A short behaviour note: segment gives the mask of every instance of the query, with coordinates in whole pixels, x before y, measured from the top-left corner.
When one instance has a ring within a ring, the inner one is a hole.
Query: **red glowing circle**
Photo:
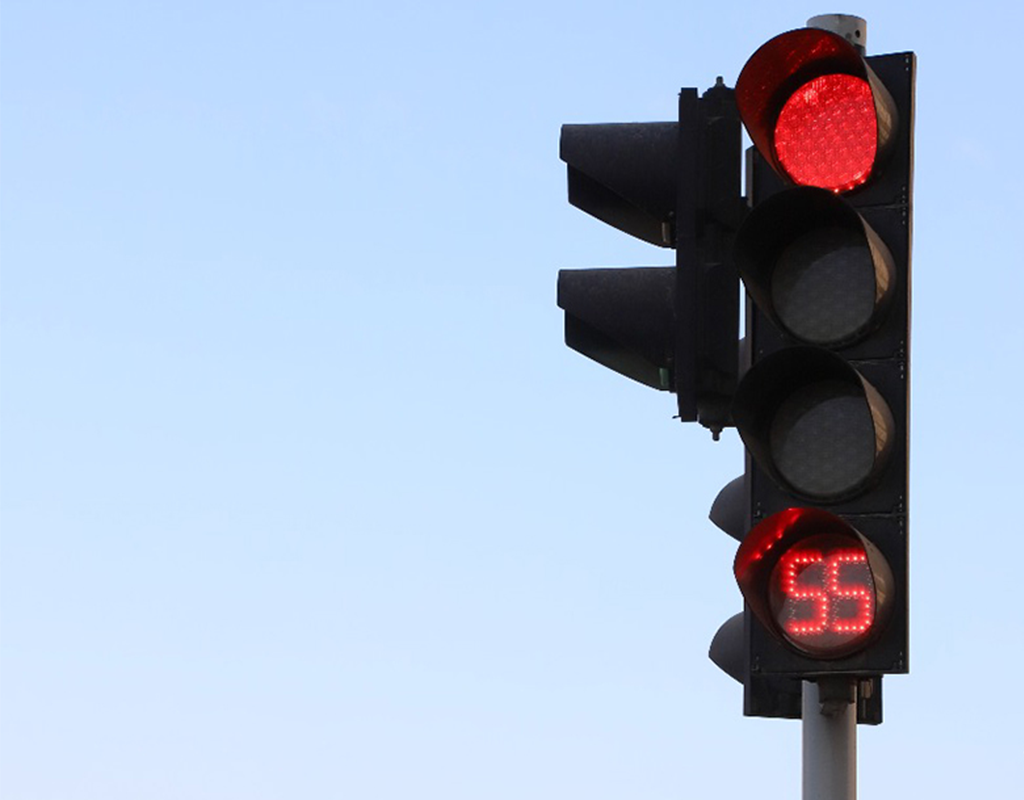
[[[823,534],[804,539],[785,552],[772,571],[769,600],[774,619],[783,637],[800,650],[821,657],[836,657],[848,654],[862,645],[872,632],[876,613],[876,595],[874,582],[865,549],[856,538],[837,534]]]
[[[788,98],[777,119],[774,135],[774,147],[779,163],[788,176],[797,184],[820,187],[839,193],[848,191],[864,183],[870,176],[876,157],[878,141],[876,113],[872,91],[866,79],[846,74],[831,74],[818,77],[804,84]]]

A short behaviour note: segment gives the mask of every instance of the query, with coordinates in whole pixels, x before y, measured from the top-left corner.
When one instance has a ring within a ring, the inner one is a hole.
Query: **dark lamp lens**
[[[772,460],[784,479],[801,495],[825,501],[834,500],[856,490],[873,472],[876,454],[876,433],[870,409],[863,396],[853,385],[839,381],[827,380],[805,385],[784,400],[780,405],[772,421],[769,434]]]
[[[862,233],[848,228],[830,227],[812,230],[795,240],[780,254],[771,278],[772,301],[781,323],[795,337],[806,342],[823,346],[839,346],[855,339],[870,326],[875,313],[876,293],[875,269],[870,250]]]
[[[830,74],[818,77],[803,85],[787,99],[777,119],[774,134],[774,148],[782,169],[797,184],[820,187],[839,193],[851,190],[864,183],[870,175],[875,161],[878,142],[876,113],[872,91],[866,79],[846,74]]]
[[[876,614],[876,590],[864,546],[855,537],[831,533],[805,538],[784,553],[774,568],[770,579],[769,602],[772,615],[783,637],[798,649],[818,657],[839,657],[858,649],[871,634]]]

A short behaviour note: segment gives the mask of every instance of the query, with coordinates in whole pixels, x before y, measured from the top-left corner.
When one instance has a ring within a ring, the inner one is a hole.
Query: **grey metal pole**
[[[807,27],[824,29],[844,37],[859,50],[862,55],[866,52],[867,23],[865,19],[853,15],[841,14],[826,14],[814,16],[807,20]]]
[[[804,681],[802,685],[802,712],[803,800],[856,800],[856,683],[848,678],[824,679],[819,682]]]

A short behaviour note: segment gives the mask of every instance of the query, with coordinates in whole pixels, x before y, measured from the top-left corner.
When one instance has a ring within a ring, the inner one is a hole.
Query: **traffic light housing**
[[[753,53],[731,91],[721,82],[699,98],[692,88],[680,92],[678,122],[563,126],[560,155],[568,166],[569,202],[601,220],[648,243],[676,250],[675,266],[560,271],[557,303],[565,312],[565,343],[582,354],[647,386],[676,393],[679,419],[700,422],[716,434],[734,424],[745,446],[745,473],[722,490],[711,511],[712,521],[741,543],[733,566],[745,608],[723,625],[711,644],[711,660],[744,685],[744,714],[771,717],[801,717],[801,682],[812,680],[839,703],[848,691],[856,700],[858,722],[880,723],[882,676],[908,671],[908,501],[910,265],[915,64],[913,52],[864,57],[862,48],[827,30],[806,27],[775,37]],[[739,193],[739,119],[755,144],[747,153],[745,199]],[[746,292],[744,339],[738,340],[739,280]]]
[[[828,31],[806,28],[775,36],[752,56],[736,81],[737,110],[754,144],[748,163],[750,211],[736,237],[733,260],[747,293],[745,362],[732,406],[732,418],[746,447],[745,504],[748,524],[733,567],[746,603],[742,635],[734,622],[711,656],[720,663],[743,651],[746,714],[766,716],[799,716],[798,681],[838,676],[861,682],[859,720],[881,722],[881,676],[908,671],[908,550],[909,330],[914,61],[912,52],[864,58],[847,40]]]

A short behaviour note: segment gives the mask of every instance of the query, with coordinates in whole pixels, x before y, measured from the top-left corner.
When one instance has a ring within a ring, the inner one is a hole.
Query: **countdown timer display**
[[[857,649],[870,635],[875,619],[876,596],[874,583],[864,548],[856,538],[833,534],[826,534],[805,539],[784,552],[771,573],[769,604],[778,629],[787,641],[800,650],[816,656],[838,656]]]

